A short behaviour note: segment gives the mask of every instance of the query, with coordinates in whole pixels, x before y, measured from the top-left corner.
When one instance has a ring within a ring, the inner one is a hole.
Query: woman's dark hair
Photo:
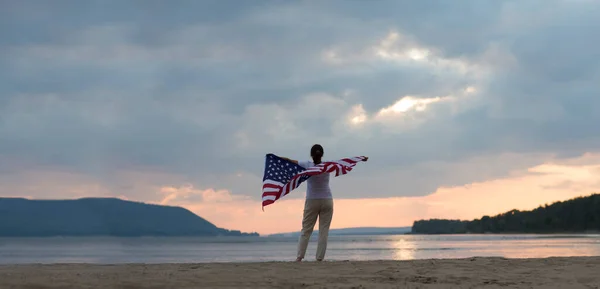
[[[321,159],[324,153],[324,151],[323,147],[319,144],[316,144],[311,147],[311,149],[310,154],[312,158],[314,163],[317,164],[321,162]]]

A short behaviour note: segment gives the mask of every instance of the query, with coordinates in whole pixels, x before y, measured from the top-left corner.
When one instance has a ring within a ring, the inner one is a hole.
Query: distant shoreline
[[[406,233],[406,235],[596,235],[600,234],[600,231],[584,231],[580,232],[575,231],[571,232],[494,232],[472,233]]]
[[[484,216],[480,218],[471,220],[449,219],[426,219],[413,221],[411,232],[423,234],[453,234],[480,233],[515,234],[519,233],[532,234],[554,234],[597,233],[600,229],[600,194],[594,193],[588,196],[575,198],[564,201],[558,201],[551,204],[541,205],[535,209],[523,211],[515,209],[492,216]]]
[[[133,235],[129,236],[125,235],[45,235],[35,236],[31,235],[15,236],[0,236],[0,239],[15,239],[20,238],[24,239],[31,238],[50,238],[54,239],[67,238],[139,238],[153,238],[157,239],[162,238],[188,238],[211,239],[233,239],[256,238],[271,238],[294,237],[298,237],[300,233],[277,233],[279,234],[251,235],[218,235],[214,236],[198,235]],[[397,236],[401,235],[414,236],[478,236],[525,235],[553,236],[562,235],[593,236],[600,235],[600,231],[584,232],[514,232],[498,233],[494,232],[486,233],[416,233],[407,232],[371,233],[344,233],[330,234],[330,237],[341,236]],[[319,231],[314,231],[312,236],[317,236]]]
[[[152,236],[259,236],[254,232],[244,232],[220,228],[205,219],[182,207],[158,205],[112,198],[86,198],[63,200],[32,200],[21,198],[0,198],[0,237],[38,237],[61,236],[114,236],[129,237]]]
[[[395,235],[404,234],[411,231],[411,226],[406,226],[404,227],[358,227],[342,228],[330,229],[329,234],[330,236],[343,235]],[[264,236],[272,237],[293,236],[299,236],[301,232],[298,231],[294,232],[289,232],[269,234]],[[312,234],[318,234],[318,230],[314,230]]]

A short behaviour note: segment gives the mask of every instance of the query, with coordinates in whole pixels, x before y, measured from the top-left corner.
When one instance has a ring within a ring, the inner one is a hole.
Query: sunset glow
[[[593,193],[597,188],[600,177],[600,161],[595,165],[574,166],[554,164],[544,164],[530,168],[530,173],[513,177],[452,187],[439,188],[431,194],[423,197],[402,197],[359,199],[335,199],[335,216],[331,228],[342,228],[366,226],[385,227],[411,226],[413,221],[420,219],[437,218],[472,219],[502,213],[513,209],[526,210],[533,209],[541,205],[564,200]],[[197,190],[196,194],[208,198],[203,202],[185,202],[185,198],[172,204],[182,205],[203,216],[221,226],[266,234],[297,231],[300,225],[303,200],[297,198],[304,194],[299,191],[287,198],[265,208],[264,214],[260,209],[260,201],[246,199],[227,202],[227,206],[217,205],[218,200],[228,199],[223,192],[216,192],[211,189],[206,191]],[[574,187],[561,187],[566,182],[572,181],[575,176],[578,185]],[[189,194],[189,189],[182,189],[181,193],[184,197]]]
[[[222,228],[267,234],[300,230],[306,183],[262,211],[262,187],[265,174],[265,156],[271,154],[301,161],[311,160],[310,149],[315,144],[323,145],[323,161],[359,156],[370,157],[350,173],[330,180],[335,206],[332,228],[371,226],[382,227],[410,226],[415,220],[430,218],[471,219],[515,209],[530,209],[551,202],[590,194],[600,189],[600,82],[597,29],[599,1],[553,1],[547,5],[517,1],[449,1],[440,6],[414,1],[387,1],[378,6],[366,1],[268,1],[268,5],[249,1],[187,1],[184,7],[165,1],[103,1],[102,7],[90,4],[24,0],[0,2],[0,15],[3,25],[0,49],[0,197],[40,199],[114,198],[160,205],[184,207]]]

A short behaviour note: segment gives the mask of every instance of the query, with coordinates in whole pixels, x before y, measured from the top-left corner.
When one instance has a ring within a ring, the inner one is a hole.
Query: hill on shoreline
[[[157,205],[123,200],[115,198],[86,198],[71,200],[32,200],[21,198],[0,198],[0,237],[38,237],[61,236],[115,236],[128,237],[151,236],[258,236],[258,233],[243,233],[239,231],[220,228],[199,216],[184,208],[180,207]]]
[[[477,233],[579,233],[600,232],[600,194],[593,194],[586,197],[580,197],[564,201],[556,202],[550,205],[540,206],[534,210],[526,211],[512,210],[492,217],[486,216],[471,221],[439,219],[419,220],[413,223],[411,234],[454,234]]]

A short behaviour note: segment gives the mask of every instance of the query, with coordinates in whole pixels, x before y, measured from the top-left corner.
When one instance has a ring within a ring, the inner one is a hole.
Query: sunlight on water
[[[409,241],[404,238],[401,238],[401,239],[397,241],[392,243],[395,249],[394,254],[394,259],[401,260],[408,260],[415,259],[415,255],[414,253],[416,249],[416,243],[413,241]]]
[[[297,237],[248,237],[192,238],[90,238],[0,238],[0,264],[35,263],[184,263],[290,261],[295,258]],[[326,259],[331,260],[399,260],[453,258],[465,258],[477,256],[494,256],[512,258],[540,258],[556,256],[600,256],[600,235],[390,235],[386,236],[330,236]],[[307,261],[314,260],[317,236],[313,235],[307,253]]]

